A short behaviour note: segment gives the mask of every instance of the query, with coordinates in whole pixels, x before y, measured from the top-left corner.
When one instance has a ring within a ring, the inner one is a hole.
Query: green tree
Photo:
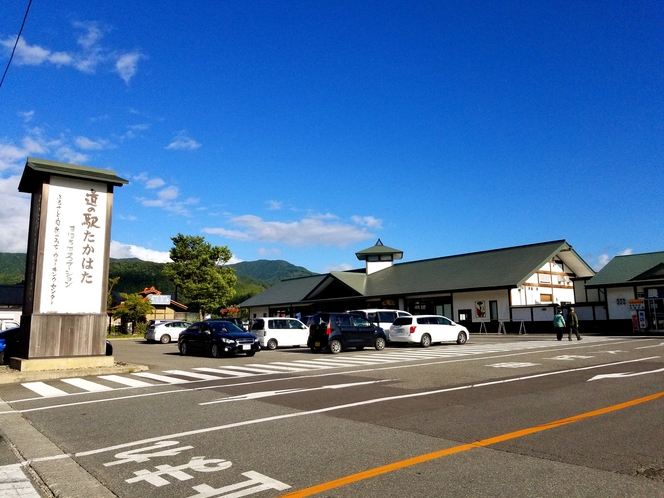
[[[132,334],[136,329],[136,325],[139,323],[145,323],[147,313],[148,314],[154,313],[155,309],[147,298],[145,298],[139,294],[130,294],[122,293],[121,296],[125,299],[120,306],[113,310],[112,314],[113,318],[120,319],[122,320],[123,324],[130,323],[132,324]]]
[[[232,257],[231,251],[225,246],[211,246],[202,236],[187,236],[179,234],[171,239],[174,245],[169,254],[172,262],[165,265],[163,272],[175,285],[188,300],[188,303],[198,308],[200,320],[208,313],[217,312],[235,295],[234,285],[237,279],[233,268],[224,266]]]

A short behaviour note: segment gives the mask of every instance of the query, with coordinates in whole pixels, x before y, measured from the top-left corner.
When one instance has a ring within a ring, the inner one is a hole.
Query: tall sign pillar
[[[113,188],[129,183],[113,171],[32,158],[28,158],[19,186],[19,191],[32,194],[21,333],[20,357],[10,359],[10,367],[22,370],[74,368],[88,366],[113,366],[113,358],[105,356],[107,294]]]

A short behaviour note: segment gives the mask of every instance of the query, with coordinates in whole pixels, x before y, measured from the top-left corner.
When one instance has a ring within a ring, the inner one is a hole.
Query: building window
[[[545,294],[541,293],[540,296],[540,301],[543,302],[551,302],[553,301],[553,297],[552,294]]]

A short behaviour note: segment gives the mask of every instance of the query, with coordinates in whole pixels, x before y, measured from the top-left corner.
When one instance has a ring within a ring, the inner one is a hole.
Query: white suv
[[[365,309],[361,310],[354,310],[349,312],[362,314],[367,320],[383,329],[387,337],[387,341],[391,340],[389,336],[390,327],[397,318],[402,317],[408,317],[413,316],[409,313],[401,310],[379,309]]]
[[[396,319],[390,330],[390,340],[394,342],[418,343],[423,347],[427,347],[436,342],[455,342],[458,344],[465,344],[469,337],[469,333],[466,327],[462,326],[443,316],[435,315],[417,315],[410,317],[401,317]]]
[[[255,319],[249,331],[258,337],[262,348],[273,350],[280,346],[285,347],[295,347],[307,344],[309,333],[307,326],[299,320],[293,318],[271,317],[260,318]]]
[[[149,342],[160,342],[163,344],[167,344],[173,340],[177,342],[180,333],[193,324],[190,322],[178,320],[151,320],[146,330],[144,337]]]

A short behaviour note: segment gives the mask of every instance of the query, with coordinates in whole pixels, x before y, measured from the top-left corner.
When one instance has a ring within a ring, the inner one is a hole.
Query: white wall
[[[250,308],[249,313],[249,319],[260,318],[264,317],[269,315],[269,307],[265,306],[267,307],[254,307]]]
[[[631,311],[629,307],[628,301],[635,299],[633,287],[620,287],[616,288],[608,288],[606,293],[607,299],[608,316],[612,319],[631,319]],[[625,304],[619,304],[619,300],[623,300]]]
[[[472,322],[490,321],[490,312],[489,301],[497,301],[498,307],[498,319],[506,321],[510,319],[508,294],[508,290],[498,290],[496,291],[486,291],[462,293],[453,293],[454,318],[450,317],[454,320],[458,320],[458,311],[462,309],[468,309],[472,310]],[[486,317],[482,319],[475,317],[475,301],[484,301],[486,309]]]
[[[554,313],[554,309],[553,305],[548,307],[533,307],[533,317],[534,321],[553,321]]]
[[[512,308],[512,321],[531,321],[531,307],[525,308]]]

